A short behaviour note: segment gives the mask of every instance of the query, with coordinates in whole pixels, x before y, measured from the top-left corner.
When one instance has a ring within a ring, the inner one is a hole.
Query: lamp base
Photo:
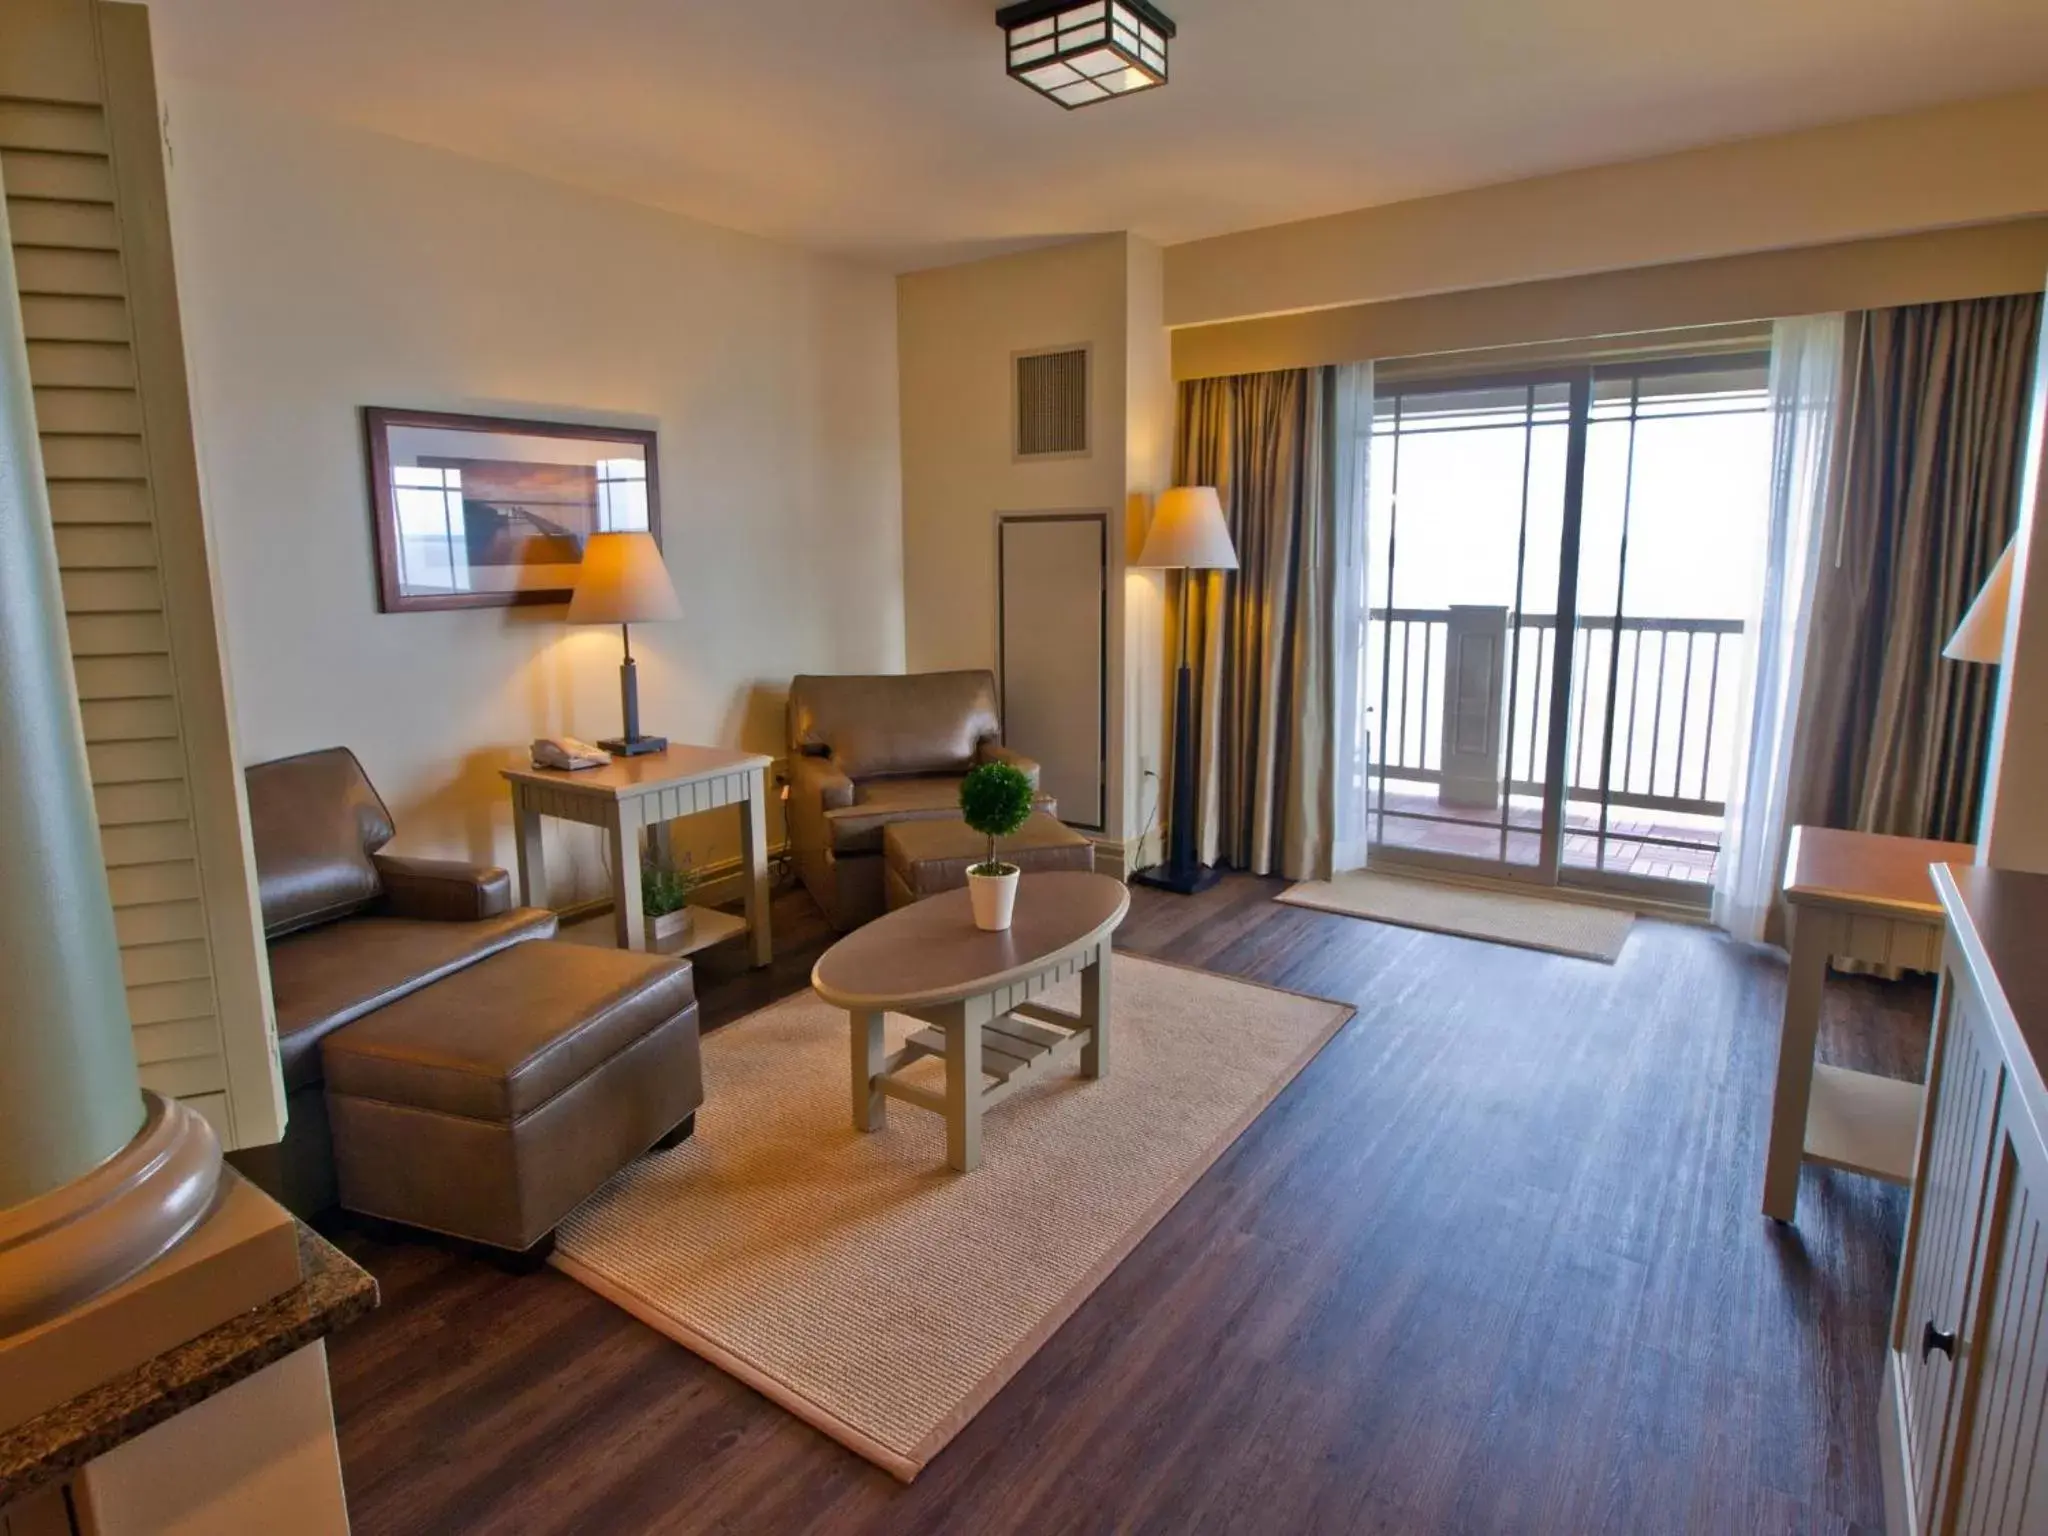
[[[1194,757],[1192,733],[1194,715],[1192,673],[1185,660],[1186,636],[1182,637],[1183,659],[1177,670],[1172,757],[1172,807],[1166,860],[1130,875],[1131,882],[1184,895],[1192,895],[1211,888],[1221,879],[1222,869],[1201,864],[1197,853]]]
[[[668,745],[668,739],[655,736],[634,736],[625,738],[601,739],[596,744],[615,757],[628,757],[651,754],[665,751]]]
[[[1185,868],[1177,868],[1169,863],[1162,863],[1136,872],[1130,878],[1133,883],[1185,895],[1195,894],[1210,888],[1219,882],[1225,872],[1219,867],[1196,864]]]

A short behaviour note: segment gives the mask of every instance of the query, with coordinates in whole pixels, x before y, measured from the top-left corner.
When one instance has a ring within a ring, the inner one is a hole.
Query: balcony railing
[[[1723,813],[1739,735],[1737,712],[1743,690],[1743,623],[1737,619],[1582,617],[1576,627],[1567,757],[1568,799],[1719,817]],[[1555,614],[1512,615],[1501,609],[1457,609],[1460,651],[1477,635],[1479,660],[1451,668],[1454,610],[1394,607],[1371,609],[1365,684],[1367,702],[1375,705],[1375,772],[1396,780],[1445,784],[1445,752],[1467,753],[1455,775],[1470,787],[1473,735],[1495,734],[1478,755],[1513,795],[1540,795],[1548,761],[1557,623]]]

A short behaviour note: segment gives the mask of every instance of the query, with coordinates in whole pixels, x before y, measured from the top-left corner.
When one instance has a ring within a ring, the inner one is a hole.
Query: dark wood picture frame
[[[397,613],[454,609],[565,604],[572,594],[569,588],[539,588],[510,591],[406,593],[400,583],[398,526],[392,473],[391,428],[405,427],[556,438],[632,445],[644,455],[648,532],[661,544],[657,434],[652,430],[591,424],[368,406],[361,409],[369,478],[380,613]]]

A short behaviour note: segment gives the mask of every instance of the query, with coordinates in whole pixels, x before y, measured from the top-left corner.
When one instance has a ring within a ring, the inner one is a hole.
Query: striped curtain
[[[2033,353],[2043,304],[2038,294],[1877,309],[1851,318],[1850,364],[1834,523],[1824,534],[1793,775],[1793,821],[1899,835],[1971,842],[1977,834],[1997,669],[1943,659],[1940,653],[2015,529]]]
[[[1336,370],[1319,368],[1187,381],[1180,388],[1176,442],[1176,484],[1216,486],[1239,558],[1238,571],[1193,573],[1180,600],[1195,602],[1190,650],[1197,699],[1198,847],[1202,861],[1297,879],[1327,877],[1333,824],[1334,643],[1336,560],[1333,426]]]

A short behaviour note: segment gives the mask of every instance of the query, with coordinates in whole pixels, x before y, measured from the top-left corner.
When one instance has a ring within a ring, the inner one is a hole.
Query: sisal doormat
[[[1626,942],[1635,915],[1625,910],[1360,871],[1337,876],[1334,880],[1298,883],[1274,898],[1282,902],[1387,923],[1613,963]]]
[[[941,1118],[891,1101],[886,1129],[868,1135],[852,1129],[847,1019],[805,992],[704,1036],[705,1099],[692,1140],[634,1163],[571,1215],[558,1230],[555,1266],[907,1482],[978,1412],[1345,1022],[1351,1007],[1129,956],[1114,957],[1112,1073],[1098,1082],[1057,1074],[987,1112],[981,1169],[961,1176],[947,1168]],[[1049,995],[1057,1007],[1078,1008],[1077,981]],[[917,1025],[889,1015],[891,1049]],[[942,1077],[942,1063],[927,1058],[908,1071]]]

